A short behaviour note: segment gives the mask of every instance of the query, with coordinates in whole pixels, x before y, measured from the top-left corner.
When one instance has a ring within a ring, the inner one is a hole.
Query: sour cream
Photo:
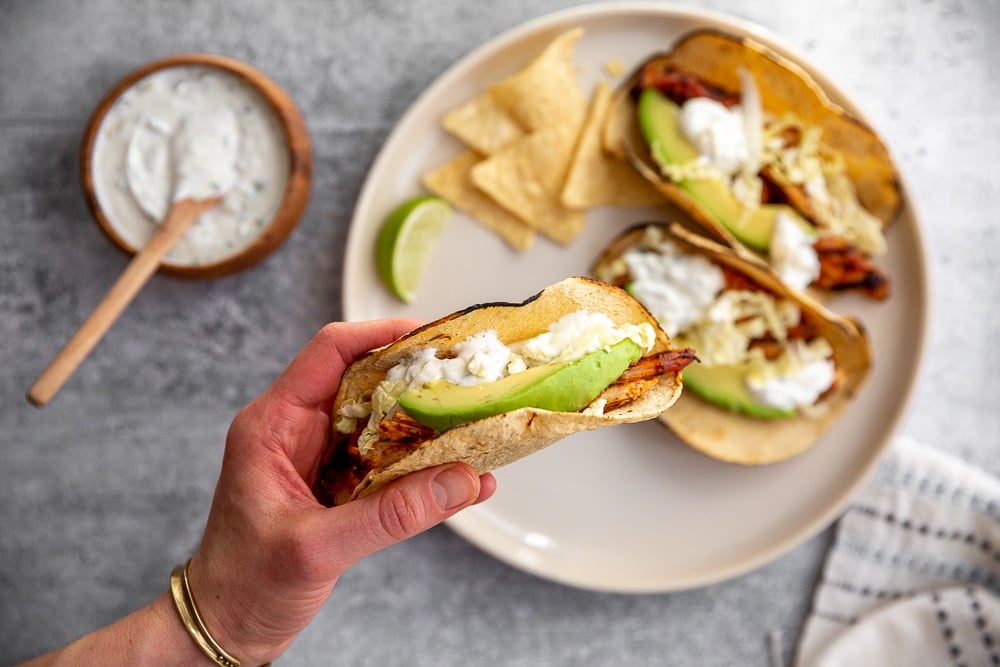
[[[802,408],[814,404],[817,400],[832,384],[835,378],[835,363],[830,357],[829,347],[825,345],[810,346],[794,340],[789,346],[784,356],[775,363],[749,373],[746,379],[747,388],[757,401],[766,405],[785,410]]]
[[[419,350],[403,362],[393,367],[386,376],[389,382],[402,381],[405,387],[421,386],[439,379],[461,385],[471,385],[495,381],[513,372],[525,369],[524,359],[517,359],[510,349],[499,340],[495,331],[491,330],[471,336],[453,347],[454,357],[438,358],[436,348],[426,348]]]
[[[490,330],[472,335],[453,347],[448,358],[439,358],[436,348],[424,348],[416,351],[387,372],[386,381],[390,383],[399,382],[404,389],[421,386],[439,379],[465,386],[492,382],[535,366],[573,361],[599,349],[606,349],[627,338],[631,339],[645,351],[650,350],[655,342],[655,332],[649,323],[616,325],[607,315],[583,310],[565,315],[551,325],[548,330],[532,338],[506,345],[499,340],[496,331]]]
[[[583,310],[565,315],[550,326],[548,331],[527,340],[512,344],[512,350],[525,359],[525,366],[534,366],[552,363],[573,361],[599,349],[607,349],[628,337],[645,351],[650,351],[655,341],[655,332],[649,323],[616,325],[607,315]]]
[[[624,254],[623,260],[632,278],[629,290],[650,312],[669,336],[674,336],[701,321],[726,284],[722,270],[701,256],[681,252],[675,245],[666,240],[657,242],[651,239],[656,245],[655,252],[632,249]]]
[[[751,157],[751,152],[744,116],[739,107],[728,108],[717,101],[707,97],[695,97],[685,102],[680,109],[679,125],[683,134],[696,148],[703,159],[726,175],[732,175],[742,170]]]
[[[770,241],[769,256],[772,265],[786,284],[797,290],[803,290],[820,275],[820,261],[813,244],[814,240],[793,218],[782,211],[777,214],[774,230]]]
[[[172,264],[193,266],[217,263],[241,251],[255,241],[277,213],[288,184],[290,155],[280,122],[260,93],[238,76],[213,67],[179,66],[155,71],[124,92],[109,109],[99,126],[93,149],[91,174],[98,202],[107,219],[124,242],[135,248],[142,247],[162,220],[173,201],[185,198],[199,199],[224,194],[220,204],[202,214],[168,254],[165,261]]]

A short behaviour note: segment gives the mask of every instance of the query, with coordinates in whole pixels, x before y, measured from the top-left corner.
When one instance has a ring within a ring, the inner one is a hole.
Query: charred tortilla
[[[372,351],[355,361],[345,372],[331,411],[338,416],[345,401],[368,400],[391,369],[417,351],[433,347],[443,356],[469,336],[492,329],[504,344],[527,340],[546,331],[548,326],[563,316],[583,310],[606,315],[616,325],[648,323],[656,334],[653,347],[598,397],[606,401],[606,409],[562,412],[526,407],[462,424],[438,433],[393,410],[390,427],[380,422],[379,439],[362,454],[357,444],[358,430],[351,434],[336,432],[322,458],[314,490],[321,502],[332,506],[369,494],[407,473],[439,464],[460,461],[469,464],[481,474],[500,467],[539,450],[575,432],[655,418],[669,408],[681,393],[680,370],[694,358],[690,351],[672,349],[669,339],[645,308],[623,290],[590,278],[577,277],[558,282],[522,303],[488,303],[470,307],[417,329],[387,346]]]

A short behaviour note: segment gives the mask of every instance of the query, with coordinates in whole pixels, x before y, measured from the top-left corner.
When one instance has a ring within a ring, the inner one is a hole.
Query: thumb
[[[480,495],[480,478],[470,466],[458,462],[412,473],[393,482],[374,494],[324,511],[325,542],[332,551],[331,559],[345,570],[366,556],[411,537],[440,523],[463,508],[474,503]]]

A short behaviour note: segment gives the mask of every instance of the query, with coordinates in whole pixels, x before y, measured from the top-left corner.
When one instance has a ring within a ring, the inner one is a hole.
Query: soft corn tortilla
[[[603,142],[606,149],[628,160],[672,201],[727,244],[734,245],[733,236],[701,208],[700,204],[683,190],[661,175],[638,131],[634,101],[631,92],[639,73],[646,64],[655,61],[689,73],[726,90],[740,91],[739,71],[747,70],[756,81],[764,110],[776,116],[792,113],[806,124],[822,128],[822,141],[843,156],[846,170],[861,204],[887,227],[896,219],[902,202],[898,176],[885,144],[872,129],[830,100],[818,83],[801,67],[753,40],[713,30],[698,30],[681,37],[668,53],[655,55],[638,67],[616,92],[603,133]]]
[[[658,418],[688,445],[715,459],[746,465],[768,464],[790,458],[806,450],[841,416],[866,378],[870,365],[870,350],[864,330],[857,321],[834,314],[812,299],[786,287],[763,262],[750,260],[725,247],[674,224],[668,227],[668,236],[687,251],[698,253],[744,274],[779,297],[797,302],[805,318],[816,324],[819,334],[830,341],[838,373],[842,375],[841,384],[835,391],[821,400],[817,411],[787,419],[758,419],[720,408],[690,392],[685,393],[669,411]],[[627,250],[640,242],[644,235],[645,224],[627,231],[613,241],[595,263],[593,271],[599,277],[609,277],[613,271],[612,266]]]
[[[388,371],[415,349],[430,347],[445,351],[475,333],[493,329],[505,344],[526,339],[547,331],[548,326],[564,315],[581,310],[604,313],[617,324],[649,322],[658,334],[651,354],[671,350],[670,341],[646,309],[623,290],[589,278],[575,277],[557,283],[522,303],[495,303],[476,305],[419,328],[385,347],[374,350],[355,361],[344,374],[333,408],[335,415],[345,400],[369,396]],[[662,375],[656,385],[637,399],[605,414],[563,413],[531,408],[525,408],[458,426],[416,446],[413,452],[385,468],[369,471],[360,484],[347,497],[352,499],[370,494],[395,479],[413,471],[448,462],[464,461],[481,474],[498,468],[537,451],[575,432],[655,418],[672,405],[681,393],[680,373]]]

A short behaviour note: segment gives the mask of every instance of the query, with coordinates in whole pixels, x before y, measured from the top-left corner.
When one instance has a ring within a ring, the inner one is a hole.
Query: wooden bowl
[[[120,248],[128,254],[134,254],[138,250],[125,240],[100,204],[95,187],[93,157],[95,144],[104,119],[117,99],[144,78],[160,70],[190,66],[215,68],[241,79],[258,92],[269,107],[283,132],[288,154],[289,169],[286,188],[274,215],[250,243],[234,253],[211,263],[201,264],[174,263],[166,259],[160,266],[160,271],[181,277],[196,279],[215,278],[232,274],[255,265],[280,246],[297,224],[306,206],[311,188],[312,158],[308,130],[301,114],[290,98],[279,86],[260,71],[241,61],[220,55],[200,53],[174,55],[157,60],[139,68],[127,75],[104,96],[87,124],[82,146],[81,177],[87,203],[101,230]]]

